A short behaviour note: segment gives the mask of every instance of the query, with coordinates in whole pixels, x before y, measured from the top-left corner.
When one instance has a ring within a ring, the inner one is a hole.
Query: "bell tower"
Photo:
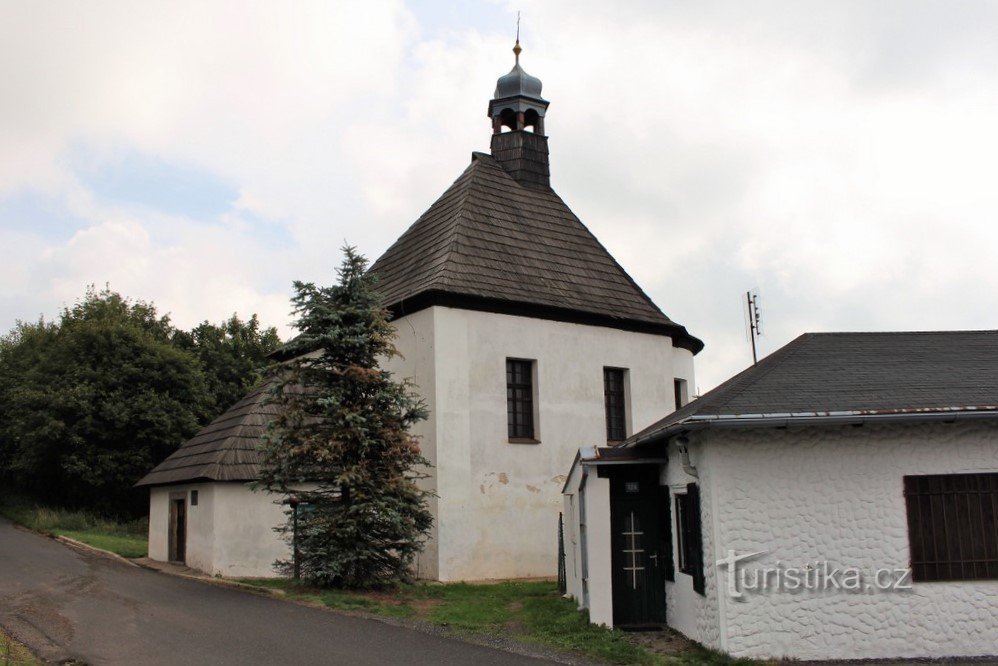
[[[518,38],[514,47],[515,63],[511,71],[498,79],[494,95],[489,104],[488,114],[492,122],[493,134],[491,144],[491,154],[514,179],[524,185],[546,188],[550,186],[549,158],[547,138],[544,134],[544,119],[549,103],[541,96],[542,84],[539,79],[528,74],[520,67],[519,58],[522,51]]]

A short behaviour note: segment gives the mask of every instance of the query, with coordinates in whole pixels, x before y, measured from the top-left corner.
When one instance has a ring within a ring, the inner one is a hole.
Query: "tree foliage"
[[[302,576],[316,584],[352,587],[367,587],[405,579],[433,520],[425,505],[428,492],[417,487],[418,470],[427,464],[409,427],[428,416],[409,382],[397,382],[378,362],[398,354],[393,344],[395,332],[375,290],[374,278],[366,272],[367,261],[347,246],[337,284],[326,288],[296,281],[293,302],[299,336],[287,345],[287,352],[295,358],[276,371],[273,398],[281,407],[264,440],[261,485],[268,490],[294,496],[306,509],[299,512],[297,543]],[[278,567],[288,572],[293,563],[279,561]],[[290,542],[292,526],[280,527]]]
[[[269,364],[268,355],[282,344],[275,327],[262,329],[256,313],[244,323],[235,313],[229,319],[217,325],[204,321],[190,331],[177,331],[173,338],[176,346],[191,352],[198,360],[205,375],[208,390],[214,405],[214,411],[220,413],[242,398],[260,383]]]
[[[99,291],[91,286],[83,299],[62,311],[57,322],[20,323],[0,341],[0,482],[53,504],[123,515],[137,515],[146,509],[145,493],[133,490],[131,486],[224,408],[218,403],[242,387],[258,381],[257,366],[264,349],[276,346],[274,329],[261,333],[255,316],[245,325],[235,317],[216,329],[205,323],[190,333],[175,330],[166,316],[159,316],[153,303],[129,300],[107,288]]]

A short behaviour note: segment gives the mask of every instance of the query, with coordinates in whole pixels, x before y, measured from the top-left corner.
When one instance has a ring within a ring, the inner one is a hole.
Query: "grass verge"
[[[492,636],[499,635],[526,643],[533,643],[613,664],[714,664],[721,665],[751,662],[736,662],[724,655],[706,650],[694,644],[682,641],[674,654],[663,654],[640,645],[623,632],[589,624],[586,615],[577,611],[574,602],[562,598],[554,582],[510,582],[494,584],[412,584],[385,591],[352,591],[319,589],[298,585],[291,581],[278,579],[241,579],[244,584],[280,590],[290,599],[314,603],[338,610],[359,611],[378,615],[422,621],[448,627],[464,634]]]
[[[40,506],[34,502],[20,496],[0,495],[0,514],[12,521],[39,532],[69,537],[95,547],[110,551],[129,558],[144,557],[147,553],[148,524],[146,518],[126,523],[120,523],[86,512]]]
[[[7,633],[0,629],[0,666],[41,666],[43,662],[38,659],[24,646],[16,641]]]

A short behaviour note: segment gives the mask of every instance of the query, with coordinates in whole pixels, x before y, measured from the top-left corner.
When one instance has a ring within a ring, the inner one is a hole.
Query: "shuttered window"
[[[904,476],[904,492],[907,512],[912,580],[917,581],[944,581],[998,579],[998,473]]]
[[[607,438],[608,442],[617,442],[625,440],[627,436],[626,427],[625,380],[625,370],[620,368],[604,368],[604,385]]]
[[[507,385],[507,400],[508,436],[510,440],[533,440],[535,436],[534,415],[533,360],[507,359],[506,363]]]
[[[687,484],[687,493],[676,496],[678,548],[679,554],[679,568],[680,572],[691,576],[693,580],[693,589],[700,594],[704,594],[705,588],[705,580],[703,566],[702,537],[699,489],[696,483]]]

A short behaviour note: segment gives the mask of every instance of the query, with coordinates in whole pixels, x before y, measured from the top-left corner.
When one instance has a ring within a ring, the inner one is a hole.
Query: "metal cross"
[[[644,552],[644,549],[637,548],[638,542],[637,537],[642,536],[643,532],[636,530],[636,518],[633,510],[629,517],[628,531],[624,532],[622,535],[629,539],[629,548],[625,548],[623,552],[628,554],[631,566],[625,566],[624,570],[630,572],[632,579],[632,589],[638,589],[637,580],[637,572],[646,569],[642,566],[638,566],[638,554]]]

